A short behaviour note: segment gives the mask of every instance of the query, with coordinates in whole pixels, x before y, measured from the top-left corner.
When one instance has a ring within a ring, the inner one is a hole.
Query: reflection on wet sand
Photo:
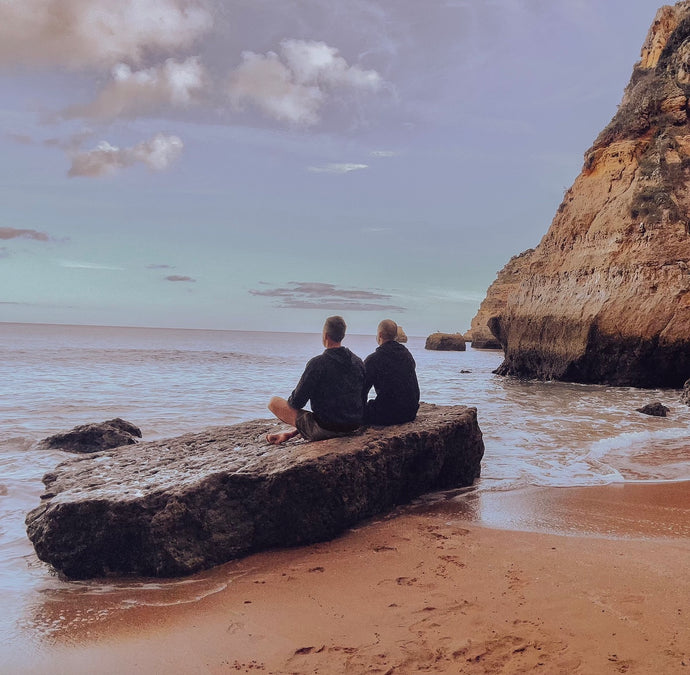
[[[610,538],[677,538],[690,537],[690,482],[647,483],[621,483],[602,486],[551,488],[535,487],[509,491],[480,491],[472,488],[433,495],[411,507],[415,510],[442,512],[449,517],[493,528],[572,535],[600,536]]]

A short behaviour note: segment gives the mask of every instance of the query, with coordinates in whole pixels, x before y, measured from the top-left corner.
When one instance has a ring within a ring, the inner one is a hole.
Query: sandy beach
[[[219,589],[200,600],[178,604],[161,602],[119,611],[99,611],[99,599],[79,594],[48,598],[32,618],[36,625],[53,626],[34,653],[15,665],[12,672],[43,673],[296,673],[570,673],[690,673],[690,538],[690,498],[687,483],[542,490],[539,497],[528,493],[521,504],[514,494],[503,500],[506,509],[527,513],[536,503],[557,505],[563,523],[569,506],[573,522],[590,513],[582,527],[588,534],[568,535],[498,529],[481,524],[444,503],[408,507],[357,528],[332,541],[296,549],[263,553],[224,565],[201,576],[206,587]]]

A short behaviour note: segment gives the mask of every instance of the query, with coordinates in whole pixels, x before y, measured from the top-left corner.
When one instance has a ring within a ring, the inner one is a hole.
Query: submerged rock
[[[101,423],[92,423],[78,426],[67,432],[55,434],[41,441],[39,447],[47,449],[57,449],[74,453],[91,453],[137,443],[136,439],[143,437],[140,429],[131,423],[119,418],[115,418]]]
[[[361,520],[386,511],[429,491],[470,485],[479,475],[484,446],[474,407],[421,405],[415,422],[388,427],[371,427],[353,436],[309,443],[298,441],[279,446],[268,446],[264,434],[276,430],[276,422],[259,420],[182,436],[70,459],[45,476],[43,503],[27,515],[27,532],[38,556],[69,578],[77,579],[111,575],[166,576],[186,575],[262,549],[303,544],[329,539]]]
[[[461,333],[450,334],[437,332],[427,337],[425,345],[425,349],[429,350],[448,351],[466,351],[466,346],[465,339]]]
[[[670,409],[659,402],[653,402],[655,403],[648,404],[640,408],[636,408],[637,412],[653,416],[666,417]]]
[[[582,172],[565,194],[550,227],[536,248],[510,261],[489,290],[474,324],[487,325],[504,348],[506,358],[497,372],[502,375],[626,386],[680,388],[690,375],[690,106],[690,1],[660,8],[649,32],[617,113],[585,154]]]

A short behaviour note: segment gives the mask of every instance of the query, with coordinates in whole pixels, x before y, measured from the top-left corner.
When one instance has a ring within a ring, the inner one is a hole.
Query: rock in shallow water
[[[42,504],[27,515],[27,532],[39,557],[71,579],[113,575],[182,576],[266,548],[305,544],[332,538],[348,526],[407,502],[428,491],[470,485],[479,475],[484,446],[474,407],[422,405],[415,422],[389,427],[373,427],[352,436],[312,443],[293,442],[277,447],[266,444],[264,435],[279,426],[268,420],[258,420],[183,436],[71,459],[44,477],[46,488]]]
[[[641,407],[636,409],[638,412],[652,416],[666,417],[670,409],[659,402],[654,402]]]
[[[454,334],[438,333],[434,333],[427,337],[425,344],[425,349],[429,350],[448,351],[466,351],[466,346],[463,335],[459,333]]]
[[[142,438],[141,430],[131,423],[119,418],[115,418],[101,423],[94,423],[78,426],[67,432],[55,434],[41,441],[39,447],[49,449],[56,449],[76,453],[91,453],[137,443],[136,438]]]

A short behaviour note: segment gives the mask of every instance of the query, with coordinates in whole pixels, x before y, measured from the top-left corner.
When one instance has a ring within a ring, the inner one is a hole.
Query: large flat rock
[[[262,549],[304,544],[332,538],[348,526],[433,490],[471,485],[479,475],[484,446],[475,408],[422,404],[415,422],[388,427],[372,427],[353,436],[310,443],[294,441],[278,447],[266,444],[265,434],[279,426],[271,420],[259,420],[78,457],[60,464],[43,478],[46,489],[41,505],[26,516],[27,532],[38,556],[70,579],[117,575],[157,576],[162,577],[186,575]]]

